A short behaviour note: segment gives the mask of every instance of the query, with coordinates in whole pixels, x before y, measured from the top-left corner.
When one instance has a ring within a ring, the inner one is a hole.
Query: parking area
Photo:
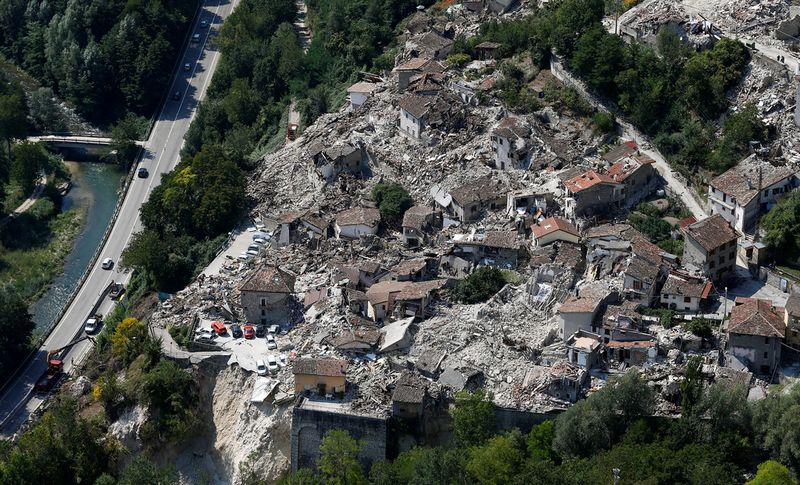
[[[245,257],[249,248],[253,246],[260,246],[264,251],[264,246],[268,245],[270,237],[269,233],[256,229],[253,225],[245,230],[238,232],[234,232],[233,238],[229,246],[216,257],[205,269],[203,273],[206,277],[211,276],[215,276],[232,268],[244,263],[248,259],[256,255],[250,253],[249,257]]]
[[[234,336],[233,324],[220,322],[225,327],[226,333],[221,336],[211,328],[215,321],[210,320],[202,320],[197,326],[194,339],[199,340],[209,339],[215,345],[232,354],[228,364],[236,363],[245,370],[258,373],[258,361],[262,361],[269,365],[270,357],[274,358],[275,363],[280,367],[285,366],[292,346],[289,339],[285,334],[281,335],[279,331],[271,334],[266,326],[262,335],[247,338],[243,335]],[[239,324],[244,335],[244,325]],[[274,367],[273,372],[278,370]],[[274,344],[269,343],[274,340]]]

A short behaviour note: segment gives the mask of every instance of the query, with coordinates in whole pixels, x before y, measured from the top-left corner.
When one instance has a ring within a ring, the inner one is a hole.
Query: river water
[[[45,329],[52,325],[86,269],[112,217],[118,198],[118,191],[124,172],[115,165],[89,162],[65,162],[72,173],[72,188],[64,199],[62,205],[64,211],[77,207],[85,212],[84,226],[75,241],[75,245],[65,260],[64,272],[54,280],[47,292],[36,302],[30,308],[37,329]]]

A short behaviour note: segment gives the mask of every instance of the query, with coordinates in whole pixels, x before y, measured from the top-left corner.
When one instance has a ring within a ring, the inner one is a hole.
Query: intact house
[[[340,173],[348,173],[357,176],[363,175],[367,162],[366,151],[360,146],[354,145],[350,143],[339,143],[327,148],[320,142],[315,142],[309,148],[309,155],[313,162],[313,166],[317,175],[326,181],[330,181],[336,178]]]
[[[359,82],[350,86],[347,90],[349,96],[351,109],[356,110],[364,104],[368,98],[372,96],[377,89],[379,85],[369,82]]]
[[[623,272],[623,293],[626,299],[645,306],[650,306],[656,299],[656,291],[659,281],[660,266],[640,256],[634,255],[629,260],[626,268]]]
[[[253,273],[244,283],[240,289],[241,304],[246,321],[264,324],[272,323],[279,324],[286,323],[290,315],[290,301],[294,292],[295,280],[294,276],[274,266],[264,266]]]
[[[752,230],[759,216],[770,209],[780,197],[798,187],[800,181],[796,172],[787,166],[775,166],[751,156],[712,180],[709,185],[708,196],[712,209],[712,214],[719,214],[739,232],[746,233]]]
[[[672,310],[688,312],[698,312],[703,304],[707,301],[713,288],[711,283],[704,278],[698,278],[686,274],[673,272],[668,275],[660,295],[660,301],[662,305]]]
[[[565,210],[569,218],[600,215],[611,213],[621,208],[625,199],[625,185],[616,181],[608,175],[590,170],[564,181],[565,195]]]
[[[422,58],[413,58],[394,68],[394,72],[398,73],[398,87],[400,91],[404,91],[409,85],[412,78],[426,72],[440,73],[444,72],[444,66],[435,60]]]
[[[800,295],[793,293],[788,298],[785,305],[785,320],[786,332],[785,334],[786,344],[797,349],[800,349]]]
[[[520,258],[524,255],[524,243],[517,231],[489,231],[485,233],[477,233],[469,235],[455,235],[452,241],[452,247],[450,254],[475,264],[492,266],[510,269],[516,269]]]
[[[495,155],[495,168],[502,170],[514,168],[527,169],[530,161],[530,152],[529,139],[531,132],[530,128],[524,120],[516,117],[505,117],[493,130],[491,134],[492,147]]]
[[[346,385],[346,375],[348,364],[347,360],[337,359],[303,358],[299,358],[293,362],[293,372],[295,379],[295,394],[298,395],[315,391],[320,395],[325,396],[333,394],[344,394]]]
[[[769,376],[778,365],[780,360],[782,342],[785,336],[786,327],[782,311],[773,306],[771,300],[738,297],[731,311],[727,329],[728,336],[727,349],[729,355],[746,365],[751,371]]]
[[[434,30],[429,31],[415,36],[408,40],[405,46],[406,54],[410,57],[440,60],[446,59],[452,50],[453,40],[444,37]]]
[[[481,218],[485,210],[493,211],[505,206],[508,190],[502,182],[489,176],[484,176],[466,183],[452,190],[442,199],[437,198],[437,202],[449,209],[450,213],[459,221],[463,223],[473,222]]]
[[[624,184],[624,202],[626,206],[631,207],[647,197],[657,188],[659,182],[659,178],[654,166],[654,160],[643,156],[628,156],[621,159],[609,167],[607,173],[613,180]]]
[[[441,226],[441,218],[439,214],[429,207],[421,205],[415,205],[407,210],[404,214],[402,224],[402,240],[405,245],[411,247],[417,247],[429,242],[429,236],[434,229]]]
[[[541,247],[556,241],[565,241],[577,244],[580,240],[580,235],[575,227],[567,221],[558,217],[550,217],[531,225],[532,237],[532,247]]]
[[[736,264],[737,241],[741,234],[737,231],[718,213],[705,219],[688,225],[683,228],[684,240],[683,265],[695,269],[708,277],[713,281],[719,281],[729,276],[734,272]]]
[[[334,231],[337,239],[341,239],[345,238],[354,239],[369,235],[373,235],[377,233],[379,225],[381,219],[379,209],[358,207],[345,210],[340,212],[335,215]]]

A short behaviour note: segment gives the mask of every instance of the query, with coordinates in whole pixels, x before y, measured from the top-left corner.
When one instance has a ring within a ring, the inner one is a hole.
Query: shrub
[[[608,134],[613,132],[616,125],[616,121],[613,115],[604,111],[598,111],[592,118],[592,124],[597,131],[598,132],[604,134]]]
[[[477,269],[465,279],[458,284],[456,291],[459,300],[468,304],[481,303],[486,301],[496,294],[507,283],[500,269],[487,266],[482,266]]]
[[[396,225],[400,223],[405,212],[409,208],[413,205],[413,201],[404,187],[396,183],[379,183],[372,189],[372,197],[377,204],[382,218],[387,224]]]
[[[452,54],[447,57],[447,61],[452,64],[458,67],[462,67],[469,63],[472,59],[469,55],[462,53],[455,53],[457,54]]]

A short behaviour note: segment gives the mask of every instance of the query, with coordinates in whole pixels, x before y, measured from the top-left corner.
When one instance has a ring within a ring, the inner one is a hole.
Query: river
[[[118,198],[118,191],[124,172],[115,165],[89,162],[65,162],[72,174],[72,188],[63,200],[62,207],[64,211],[80,207],[85,213],[85,222],[81,232],[76,238],[74,247],[65,260],[63,273],[55,279],[46,293],[30,307],[37,329],[45,329],[54,324],[58,316],[88,265],[112,217]]]

